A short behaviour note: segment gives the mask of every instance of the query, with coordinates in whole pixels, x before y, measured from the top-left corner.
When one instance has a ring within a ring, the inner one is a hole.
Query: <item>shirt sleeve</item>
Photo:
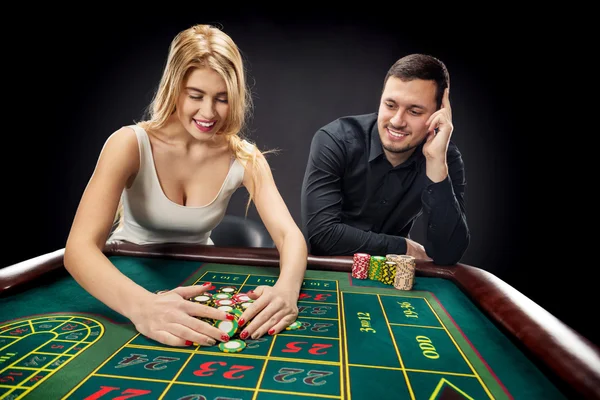
[[[330,133],[320,129],[313,138],[303,182],[301,200],[301,210],[304,233],[307,239],[311,255],[351,255],[358,252],[363,252],[371,254],[406,254],[406,241],[403,237],[364,231],[342,223],[342,179],[346,164],[347,153],[344,144],[332,137]]]
[[[457,148],[453,145],[449,147],[448,158],[449,176],[444,180],[437,183],[429,182],[422,195],[423,208],[427,220],[427,224],[425,249],[428,255],[432,258],[434,263],[440,265],[452,265],[459,262],[468,247],[470,240],[470,234],[467,222],[464,197],[466,185],[464,165],[461,155]]]

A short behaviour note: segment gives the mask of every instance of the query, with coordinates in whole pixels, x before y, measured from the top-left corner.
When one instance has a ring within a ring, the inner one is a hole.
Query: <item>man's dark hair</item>
[[[436,99],[437,109],[440,109],[444,91],[449,85],[449,73],[444,63],[438,59],[429,55],[419,54],[412,54],[401,58],[392,65],[387,74],[384,81],[384,87],[390,77],[395,77],[405,81],[410,81],[415,79],[430,80],[435,81],[437,87],[436,94]]]

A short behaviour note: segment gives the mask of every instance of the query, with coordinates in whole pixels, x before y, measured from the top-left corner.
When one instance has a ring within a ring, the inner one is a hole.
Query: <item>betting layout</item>
[[[152,398],[163,395],[165,399],[213,399],[218,397],[236,399],[277,399],[288,396],[302,395],[302,399],[319,398],[343,398],[340,315],[337,280],[305,279],[299,301],[298,329],[288,330],[273,336],[267,335],[256,340],[245,340],[245,348],[240,352],[224,352],[217,346],[177,348],[165,346],[138,335],[117,351],[89,376],[68,394],[67,398],[97,399],[112,398],[117,395],[148,395]],[[195,284],[211,282],[210,291],[214,293],[245,293],[261,285],[273,285],[277,277],[206,271]],[[248,300],[240,294],[240,305]],[[222,303],[218,307],[231,305]]]
[[[345,364],[349,397],[355,399],[379,398],[378,395],[389,396],[390,390],[395,391],[399,399],[441,399],[446,398],[461,399],[493,399],[508,398],[505,389],[475,352],[430,293],[424,292],[415,292],[405,295],[343,291],[341,295],[343,318]],[[381,387],[380,382],[394,382],[393,389],[388,386]]]
[[[90,400],[117,398],[154,398],[195,400],[206,399],[332,399],[390,398],[444,398],[447,394],[465,398],[507,398],[502,386],[494,377],[431,293],[427,292],[369,288],[375,281],[349,277],[351,284],[334,279],[305,279],[298,303],[298,329],[247,341],[242,352],[228,353],[216,346],[176,348],[165,346],[138,335],[118,346],[90,373],[78,380],[66,397]],[[20,398],[91,347],[103,331],[102,325],[93,319],[74,316],[54,316],[13,323],[0,328],[0,356],[6,360],[0,366],[0,398]],[[212,282],[211,292],[237,294],[240,304],[248,301],[242,294],[260,285],[273,285],[277,277],[209,270],[201,275],[194,283]],[[52,338],[39,336],[37,346],[31,343],[14,352],[34,336],[52,331]],[[31,335],[30,327],[36,328],[36,335]],[[339,273],[321,276],[348,276]],[[379,384],[394,381],[394,386]]]
[[[71,315],[48,315],[19,321],[0,326],[0,399],[17,399],[26,395],[37,386],[79,355],[103,336],[104,327],[97,319]]]

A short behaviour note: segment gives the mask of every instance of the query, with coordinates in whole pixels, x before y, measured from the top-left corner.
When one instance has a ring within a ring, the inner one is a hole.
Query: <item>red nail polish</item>
[[[236,317],[232,314],[226,314],[226,318],[229,320],[234,320],[235,318]]]
[[[240,335],[241,340],[242,339],[246,339],[248,335],[248,332],[247,331],[243,331]]]
[[[201,286],[210,286],[211,284],[211,282],[206,282]]]
[[[221,334],[221,339],[226,342],[230,340],[230,339],[229,335],[225,334],[223,334],[222,336]]]
[[[251,290],[246,293],[248,294],[253,294],[254,292],[255,291]]]
[[[192,341],[186,340],[185,344],[186,346],[190,346],[194,343]]]
[[[242,318],[240,318],[238,322],[238,327],[240,327],[244,325],[245,324],[245,320]]]
[[[275,331],[274,328],[271,328],[268,332],[269,335],[273,335]]]

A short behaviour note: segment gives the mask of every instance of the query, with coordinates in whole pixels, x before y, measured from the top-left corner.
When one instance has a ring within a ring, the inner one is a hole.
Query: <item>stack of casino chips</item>
[[[243,312],[253,301],[247,294],[237,293],[237,288],[233,286],[223,286],[215,293],[204,293],[189,299],[191,301],[213,307],[230,314],[234,315],[234,320],[215,320],[201,316],[201,320],[215,326],[229,336],[231,340],[219,344],[219,349],[224,352],[240,352],[246,347],[246,343],[238,337],[241,332],[238,322]]]
[[[396,289],[403,290],[411,290],[414,284],[415,270],[416,266],[414,257],[406,255],[401,255],[396,263],[397,263],[397,269],[393,285]]]
[[[364,253],[357,253],[353,255],[352,277],[359,279],[367,279],[368,275],[370,260],[371,255]]]
[[[370,258],[368,276],[369,280],[381,280],[382,275],[384,269],[385,257],[379,256],[371,256]]]
[[[394,281],[396,273],[397,267],[396,262],[387,260],[389,261],[384,262],[382,269],[381,278],[380,276],[379,281],[383,283],[388,285],[392,285]]]
[[[366,253],[355,253],[353,257],[352,276],[357,279],[364,279],[377,280],[388,285],[393,285],[396,289],[403,290],[411,290],[413,286],[416,266],[414,257],[406,255],[388,254],[384,257],[380,256],[372,256]]]
[[[387,254],[385,258],[384,268],[384,272],[380,280],[381,282],[389,285],[393,285],[395,279],[397,268],[397,263],[400,259],[400,255],[394,254]]]
[[[215,293],[204,293],[189,299],[191,301],[213,307],[230,314],[234,315],[234,320],[215,320],[204,317],[199,318],[203,321],[215,326],[222,331],[230,336],[229,342],[221,342],[218,346],[222,352],[231,353],[241,352],[246,346],[246,342],[239,337],[239,335],[243,329],[240,329],[238,322],[242,314],[254,301],[246,293],[238,293],[238,289],[233,286],[223,286]],[[292,330],[299,329],[302,325],[298,320],[286,327],[286,330]],[[248,321],[246,327],[252,322]]]

